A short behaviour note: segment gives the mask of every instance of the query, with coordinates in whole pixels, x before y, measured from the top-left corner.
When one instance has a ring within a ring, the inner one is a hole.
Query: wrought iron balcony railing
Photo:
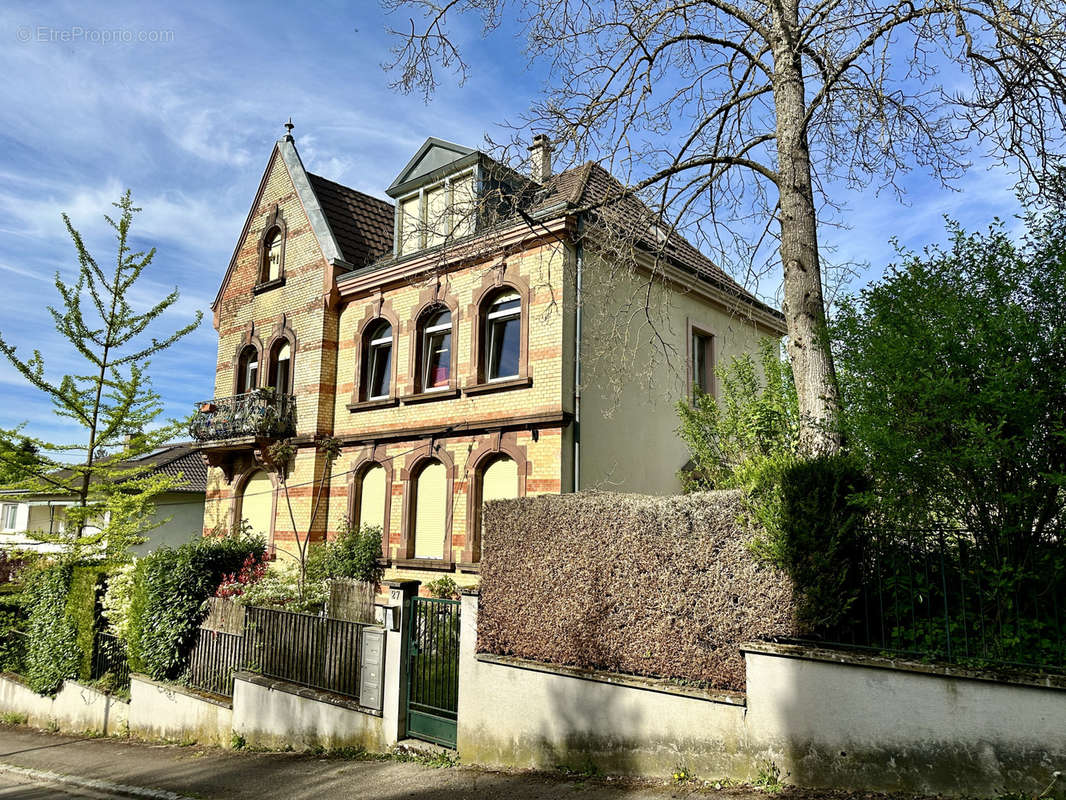
[[[250,392],[227,398],[218,398],[197,404],[189,429],[191,436],[198,441],[220,440],[252,436],[270,438],[284,438],[294,434],[296,426],[296,404],[294,395],[276,393],[273,389],[257,389]]]

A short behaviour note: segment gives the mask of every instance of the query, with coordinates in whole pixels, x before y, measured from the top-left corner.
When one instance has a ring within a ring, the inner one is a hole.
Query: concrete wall
[[[991,680],[960,669],[934,669],[924,665],[858,657],[843,661],[839,653],[776,645],[758,645],[746,651],[748,682],[748,729],[752,740],[800,785],[860,787],[889,791],[909,791],[925,793],[996,795],[1008,789],[1038,794],[1048,785],[1055,770],[1066,770],[1066,688]]]
[[[24,715],[28,724],[40,728],[51,728],[76,733],[90,732],[106,735],[124,733],[127,727],[130,703],[69,680],[54,698],[37,694],[20,681],[9,675],[2,675],[0,679],[0,712]]]
[[[510,659],[483,660],[475,656],[477,607],[476,598],[465,595],[462,612],[458,726],[458,753],[464,762],[508,767],[550,769],[565,767],[581,771],[591,764],[601,771],[668,777],[679,764],[704,777],[746,774],[745,713],[743,697],[692,692],[658,682],[635,679],[622,683],[574,670],[547,669],[533,663]]]
[[[807,786],[991,797],[1013,790],[1036,796],[1050,783],[1056,770],[1066,770],[1066,680],[989,679],[988,674],[790,646],[761,644],[746,646],[747,697],[710,695],[629,677],[475,654],[477,609],[476,595],[464,596],[461,642],[458,748],[462,761],[496,767],[597,769],[666,779],[680,765],[699,778],[752,780],[769,761],[778,766],[783,781]]]
[[[142,676],[132,676],[129,718],[129,730],[132,735],[144,738],[174,741],[195,741],[201,744],[216,744],[226,746],[230,745],[233,713],[229,704],[214,700],[177,686],[154,681]]]
[[[383,751],[396,742],[389,740],[382,717],[361,710],[353,703],[344,703],[325,694],[263,679],[257,676],[237,675],[234,685],[234,705],[233,732],[242,736],[248,745],[276,749],[291,746],[299,750],[314,747],[330,749],[345,747],[360,747],[373,751]]]

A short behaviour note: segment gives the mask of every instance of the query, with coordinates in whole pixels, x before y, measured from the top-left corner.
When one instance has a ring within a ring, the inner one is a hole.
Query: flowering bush
[[[249,553],[238,571],[229,573],[223,576],[220,584],[215,593],[215,597],[226,598],[242,596],[248,587],[261,581],[267,572],[267,564],[265,560],[254,553]]]

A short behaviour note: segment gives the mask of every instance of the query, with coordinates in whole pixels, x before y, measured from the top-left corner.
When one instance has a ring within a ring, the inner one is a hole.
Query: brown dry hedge
[[[743,500],[738,490],[665,497],[595,492],[544,496],[489,502],[484,511],[477,651],[578,667],[700,682],[717,689],[744,691],[745,673],[740,645],[748,641],[799,634],[793,586],[785,573],[757,561],[745,546],[752,534],[739,524]]]

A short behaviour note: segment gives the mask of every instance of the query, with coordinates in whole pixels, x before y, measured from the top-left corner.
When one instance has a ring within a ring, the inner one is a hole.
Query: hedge
[[[74,629],[75,635],[75,642],[79,652],[79,665],[76,677],[84,681],[92,680],[92,661],[96,634],[101,624],[100,599],[106,580],[106,572],[101,566],[77,566],[72,569],[70,582],[64,612]]]
[[[197,637],[206,599],[213,595],[225,575],[239,571],[250,554],[261,560],[266,549],[262,538],[224,537],[199,539],[174,549],[163,547],[142,558],[135,568],[129,614],[127,647],[131,669],[161,680],[178,678],[187,668],[189,654]]]
[[[683,680],[725,690],[744,691],[745,671],[740,645],[746,641],[798,635],[797,600],[789,577],[754,556],[747,545],[752,536],[739,521],[745,509],[740,491],[721,491],[666,497],[605,493],[554,495],[489,502],[484,509],[478,651],[585,668]]]
[[[77,677],[82,658],[78,648],[76,627],[66,612],[68,596],[73,570],[69,564],[60,563],[36,570],[28,576],[25,600],[28,609],[27,632],[27,645],[25,657],[25,676],[30,687],[39,694],[50,694],[59,690],[65,680]]]

